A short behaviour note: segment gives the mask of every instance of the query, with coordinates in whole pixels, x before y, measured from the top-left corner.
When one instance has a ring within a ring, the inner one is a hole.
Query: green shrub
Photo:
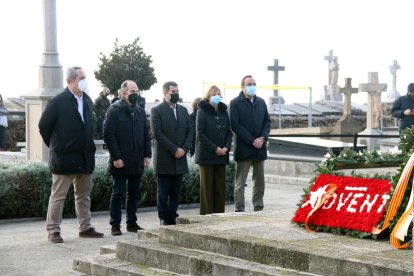
[[[46,217],[52,182],[52,176],[47,165],[40,163],[32,163],[27,165],[18,165],[0,164],[0,219],[6,219],[30,217]],[[101,211],[108,210],[112,188],[112,180],[107,170],[107,165],[103,163],[97,163],[96,167],[93,174],[93,188],[91,192],[91,211]],[[184,175],[181,190],[181,204],[199,203],[199,173],[198,166],[189,160],[189,172]],[[144,170],[141,181],[141,195],[138,207],[143,207],[156,206],[157,201],[156,196],[157,185],[156,184],[156,177],[153,173],[153,168],[149,167]],[[226,173],[226,201],[233,201],[233,185],[235,166],[233,161],[227,166]],[[63,217],[71,217],[75,216],[74,196],[73,185],[72,185],[66,197],[63,213]]]

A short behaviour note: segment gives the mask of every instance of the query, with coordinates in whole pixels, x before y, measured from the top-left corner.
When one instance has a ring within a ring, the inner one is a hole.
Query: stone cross
[[[358,93],[358,88],[352,88],[351,82],[352,78],[345,78],[345,85],[343,88],[339,88],[339,92],[344,94],[344,102],[342,119],[346,119],[351,117],[351,99],[352,93]]]
[[[279,66],[279,62],[278,59],[274,59],[274,64],[273,66],[269,66],[267,67],[268,71],[273,71],[274,73],[274,79],[273,84],[277,85],[278,83],[278,72],[280,71],[284,71],[285,69],[285,67],[283,66]],[[279,96],[279,94],[278,89],[274,89],[273,92],[274,92],[274,96]]]
[[[325,56],[324,55],[324,60],[327,60],[328,62],[328,84],[332,83],[331,82],[330,66],[332,61],[334,57],[337,57],[333,55],[333,50],[329,50],[329,55]]]
[[[397,70],[401,69],[400,65],[399,65],[397,60],[394,60],[392,65],[390,66],[389,67],[390,70],[393,78],[392,83],[392,89],[388,92],[387,97],[388,100],[394,101],[399,95],[399,94],[396,89],[396,80]]]
[[[364,92],[368,92],[367,115],[367,129],[379,129],[379,120],[382,112],[381,93],[387,90],[387,84],[378,82],[378,72],[368,72],[368,83],[363,83],[359,85],[359,90]]]

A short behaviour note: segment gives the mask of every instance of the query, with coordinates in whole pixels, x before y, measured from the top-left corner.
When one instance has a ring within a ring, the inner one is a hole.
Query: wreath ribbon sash
[[[398,221],[393,230],[391,233],[390,238],[391,245],[395,248],[399,249],[403,249],[408,248],[410,244],[409,242],[407,243],[401,244],[402,241],[403,243],[405,238],[408,234],[409,227],[413,219],[413,193],[411,193],[409,201],[405,211],[401,217]]]
[[[307,216],[305,223],[305,226],[308,231],[315,232],[317,231],[317,229],[315,230],[311,229],[311,228],[309,225],[309,220],[313,213],[317,211],[324,203],[326,200],[333,196],[334,192],[337,188],[337,185],[332,183],[329,183],[327,189],[322,195],[318,196],[316,203],[313,208],[309,213]]]
[[[374,227],[372,231],[373,234],[378,234],[390,226],[390,222],[395,216],[400,206],[405,193],[410,176],[414,166],[414,152],[408,161],[405,166],[398,182],[393,195],[390,201],[389,207],[385,217],[384,222],[381,228]],[[410,201],[404,214],[396,224],[400,226],[395,231],[395,226],[393,232],[397,231],[399,237],[401,237],[403,230],[407,225],[406,234],[408,230],[407,221],[410,222],[409,217],[412,221],[412,195],[411,193]],[[410,243],[407,243],[400,245],[399,239],[395,235],[391,235],[390,238],[391,245],[395,248],[399,249],[403,249],[409,247]]]

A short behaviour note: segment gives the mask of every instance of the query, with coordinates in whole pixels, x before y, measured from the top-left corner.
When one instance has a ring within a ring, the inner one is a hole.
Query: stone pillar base
[[[49,99],[59,93],[63,91],[63,88],[57,88],[53,89],[49,88],[40,88],[29,92],[28,95],[23,96],[25,100],[26,124],[26,160],[29,162],[43,162],[47,163],[49,159],[48,152],[48,147],[44,144],[38,128],[39,121]]]
[[[375,150],[379,150],[379,147],[378,140],[382,138],[379,138],[362,137],[358,139],[360,143],[367,146],[367,150],[371,151]],[[361,135],[382,135],[383,133],[378,129],[365,129],[364,131],[359,133]]]

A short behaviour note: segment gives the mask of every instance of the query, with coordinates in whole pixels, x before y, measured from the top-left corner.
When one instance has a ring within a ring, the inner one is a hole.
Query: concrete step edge
[[[156,240],[130,240],[128,241],[122,241],[117,244],[117,258],[131,262],[138,263],[151,267],[155,267],[181,274],[200,275],[243,275],[247,273],[253,275],[279,275],[283,276],[298,275],[317,275],[296,270],[262,264],[242,259],[199,250],[184,248],[172,245],[160,243]]]
[[[300,186],[308,185],[310,181],[311,177],[295,177],[283,175],[267,174],[264,175],[265,179],[265,183],[269,185],[276,184],[283,184],[302,185]],[[252,176],[250,172],[246,181],[248,185],[253,183]]]
[[[111,254],[117,253],[116,252],[116,244],[112,245],[105,245],[100,247],[100,255]]]
[[[124,275],[149,276],[159,276],[180,275],[173,272],[160,269],[159,268],[149,267],[141,264],[133,263],[123,260],[117,259],[115,254],[105,254],[107,255],[91,256],[86,258],[82,260],[78,259],[74,259],[73,264],[73,270],[79,273],[85,273],[81,275]]]
[[[143,230],[138,231],[138,239],[142,240],[149,239],[158,239],[159,234],[158,227],[157,229]]]

